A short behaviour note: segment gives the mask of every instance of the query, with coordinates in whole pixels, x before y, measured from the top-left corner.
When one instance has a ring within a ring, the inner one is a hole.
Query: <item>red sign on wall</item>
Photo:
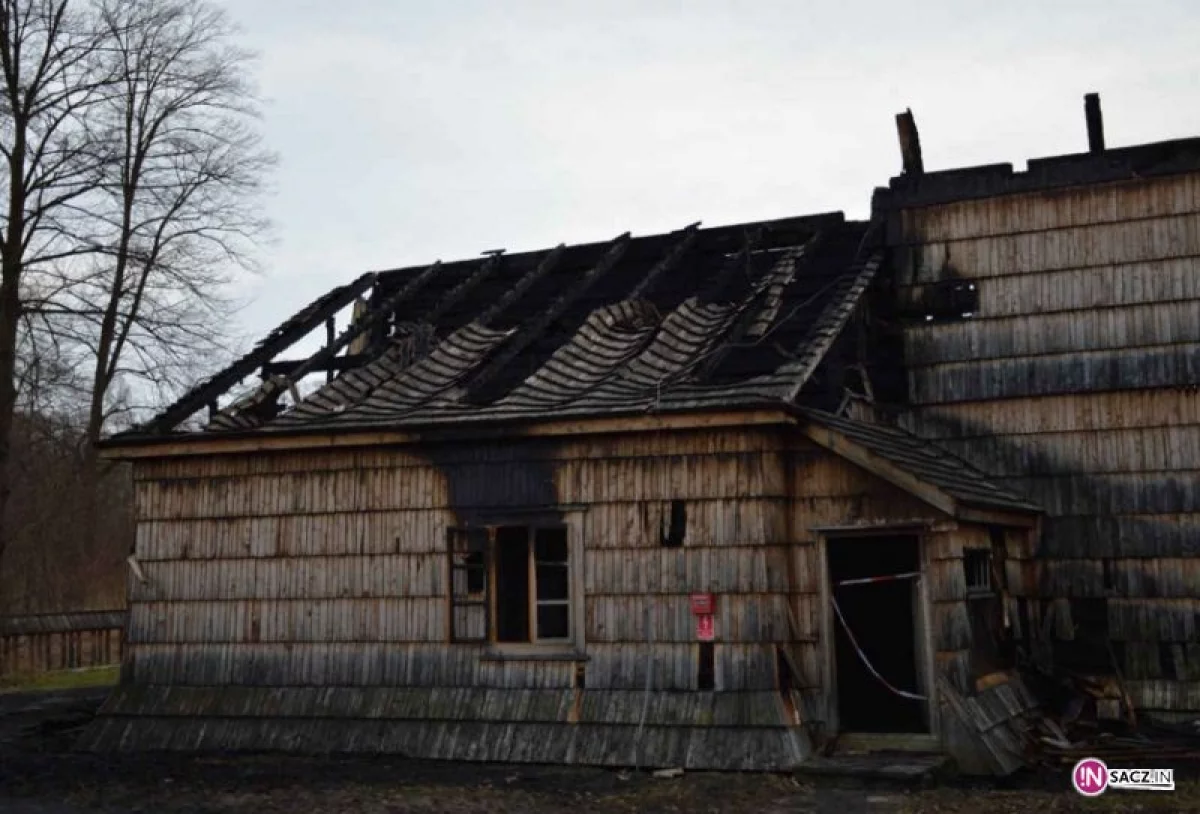
[[[710,614],[701,614],[696,616],[696,636],[698,641],[707,642],[713,641],[715,637],[714,615]]]
[[[711,593],[695,593],[690,596],[692,613],[697,616],[706,615],[712,615],[715,611],[715,596]]]

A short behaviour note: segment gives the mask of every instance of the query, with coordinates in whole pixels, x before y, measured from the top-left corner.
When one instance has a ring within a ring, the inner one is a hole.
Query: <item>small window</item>
[[[502,643],[569,643],[572,638],[572,609],[570,548],[566,526],[501,526],[483,530],[451,529],[452,584],[451,596],[452,624],[451,635],[453,641],[492,641]],[[478,625],[481,618],[482,634]]]
[[[664,547],[681,547],[684,543],[686,535],[687,520],[686,503],[682,500],[671,500],[668,510],[664,514],[664,519],[661,542]]]
[[[968,596],[975,595],[989,595],[993,593],[992,574],[992,558],[990,549],[964,549],[963,559]]]

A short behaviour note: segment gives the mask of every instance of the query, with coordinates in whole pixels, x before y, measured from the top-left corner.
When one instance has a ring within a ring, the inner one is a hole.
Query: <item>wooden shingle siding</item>
[[[647,685],[652,693],[642,746],[645,763],[668,765],[699,736],[697,727],[717,725],[758,753],[754,766],[776,765],[797,748],[778,688],[778,645],[788,645],[803,674],[791,678],[802,709],[820,710],[822,663],[819,527],[899,522],[945,524],[938,511],[783,427],[749,427],[542,440],[515,438],[505,444],[239,455],[140,462],[136,467],[140,518],[136,553],[146,582],[131,578],[131,633],[125,689],[143,700],[114,703],[96,743],[127,736],[139,742],[258,744],[292,741],[291,715],[361,718],[329,729],[359,739],[378,717],[367,697],[469,699],[486,692],[496,716],[462,714],[475,727],[508,726],[506,738],[526,738],[540,723],[579,728],[621,744],[615,753],[589,743],[573,760],[623,762]],[[574,660],[493,659],[487,645],[448,642],[446,530],[469,522],[524,524],[520,510],[578,515],[570,524],[584,538],[580,568],[583,650]],[[934,641],[950,664],[970,645],[952,565],[934,564]],[[689,594],[716,594],[713,693],[699,692],[699,648]],[[205,688],[230,688],[236,701],[165,701],[157,687],[181,688],[180,700]],[[192,735],[181,715],[222,717],[231,710],[239,722]],[[687,516],[682,547],[662,546],[674,500]],[[442,733],[435,706],[389,724]],[[962,546],[952,524],[929,538],[931,547],[957,557]],[[705,754],[704,748],[686,760],[713,767],[740,765],[745,758]],[[550,696],[544,714],[528,706],[531,692]],[[512,743],[510,748],[534,756],[541,745]],[[341,695],[326,703],[323,687]]]
[[[1076,642],[1080,623],[1089,629],[1083,636],[1111,642],[1114,657],[1128,678],[1154,678],[1175,689],[1140,694],[1135,700],[1150,710],[1198,708],[1182,683],[1191,675],[1187,637],[1194,634],[1200,579],[1193,566],[1200,553],[1200,286],[1200,173],[1192,171],[1137,180],[905,207],[900,195],[889,232],[896,255],[900,302],[916,307],[939,280],[974,283],[979,301],[969,319],[913,323],[904,329],[911,405],[900,421],[907,429],[974,463],[1000,485],[1026,496],[1046,510],[1037,547],[1029,552],[1009,550],[1010,615],[1025,637],[1044,627],[1063,642]],[[1109,661],[1108,654],[1096,653],[1096,668]]]

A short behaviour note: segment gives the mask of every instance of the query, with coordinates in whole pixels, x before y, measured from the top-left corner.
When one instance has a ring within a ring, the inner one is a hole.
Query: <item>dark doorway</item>
[[[863,654],[883,679],[895,689],[922,695],[918,678],[915,611],[918,581],[906,578],[852,585],[839,585],[846,580],[912,573],[919,570],[918,538],[911,536],[871,536],[828,540],[827,553],[831,591],[846,625],[831,607],[833,618],[839,728],[843,731],[871,733],[928,732],[924,702],[902,697],[891,690],[865,666],[846,630],[847,625]]]

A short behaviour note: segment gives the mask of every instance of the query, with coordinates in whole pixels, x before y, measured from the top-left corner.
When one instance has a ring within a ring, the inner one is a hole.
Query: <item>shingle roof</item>
[[[705,229],[694,225],[672,233],[635,238],[626,233],[615,240],[376,273],[334,291],[286,322],[246,356],[130,436],[166,432],[258,367],[276,371],[249,397],[220,411],[207,430],[275,432],[381,426],[395,427],[485,421],[701,409],[793,400],[846,322],[881,261],[877,230],[836,213]],[[272,361],[282,340],[302,325],[313,326],[369,288],[367,309],[331,349],[291,368]],[[302,373],[327,367],[341,371],[336,378],[285,411],[274,406]]]
[[[850,441],[865,448],[921,481],[938,489],[959,503],[972,506],[1040,513],[1041,508],[1017,494],[990,481],[987,475],[930,441],[915,436],[897,427],[854,420],[809,408],[799,408],[798,412],[809,420],[834,431]]]

